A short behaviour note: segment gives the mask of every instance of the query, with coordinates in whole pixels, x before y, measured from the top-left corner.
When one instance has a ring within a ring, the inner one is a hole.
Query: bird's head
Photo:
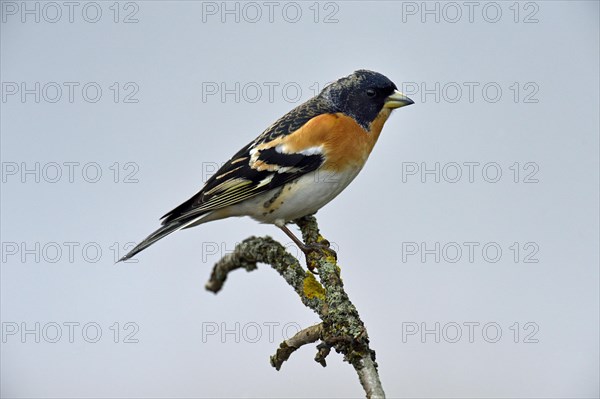
[[[398,90],[396,85],[384,75],[370,70],[358,70],[353,73],[334,82],[325,87],[320,94],[328,100],[341,112],[351,117],[359,123],[365,130],[369,130],[369,126],[376,118],[382,110],[386,109],[388,112],[394,109],[409,105],[414,103],[413,101]]]

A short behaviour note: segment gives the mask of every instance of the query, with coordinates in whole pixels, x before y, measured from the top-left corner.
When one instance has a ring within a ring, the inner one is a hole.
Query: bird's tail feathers
[[[161,239],[174,232],[187,227],[197,222],[207,215],[196,216],[196,217],[177,220],[166,224],[162,226],[152,233],[119,260],[117,263],[129,259]]]

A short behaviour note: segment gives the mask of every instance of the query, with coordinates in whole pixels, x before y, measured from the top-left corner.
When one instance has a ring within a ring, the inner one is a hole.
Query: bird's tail
[[[202,218],[202,216],[191,219],[175,220],[168,223],[162,226],[158,229],[152,233],[119,260],[117,263],[129,259],[161,239],[174,232],[184,228],[192,224]]]

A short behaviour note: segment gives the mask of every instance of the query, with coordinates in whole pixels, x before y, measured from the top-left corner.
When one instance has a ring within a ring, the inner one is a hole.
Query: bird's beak
[[[414,101],[401,92],[396,89],[392,94],[385,99],[384,106],[386,108],[393,109],[403,107],[409,105],[414,104]]]

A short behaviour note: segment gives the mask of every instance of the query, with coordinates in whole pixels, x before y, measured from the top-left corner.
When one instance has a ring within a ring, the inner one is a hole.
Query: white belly
[[[242,203],[230,207],[230,215],[243,216],[250,216],[259,222],[276,224],[281,225],[288,221],[307,215],[312,214],[336,197],[356,176],[360,172],[360,167],[343,173],[333,173],[325,171],[316,171],[308,173],[295,181],[250,199],[246,200]]]

